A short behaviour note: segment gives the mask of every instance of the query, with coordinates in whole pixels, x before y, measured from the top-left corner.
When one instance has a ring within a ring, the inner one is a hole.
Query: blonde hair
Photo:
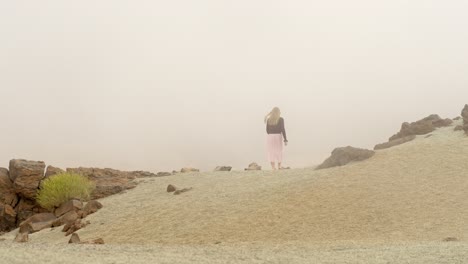
[[[278,124],[281,117],[281,112],[279,108],[277,107],[275,107],[270,113],[266,115],[264,121],[269,125],[276,125]]]

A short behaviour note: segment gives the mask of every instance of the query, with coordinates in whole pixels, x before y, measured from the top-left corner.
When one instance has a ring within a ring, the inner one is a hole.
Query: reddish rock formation
[[[10,178],[8,170],[4,168],[0,168],[0,204],[6,204],[12,206],[16,206],[19,200],[16,194],[16,192],[14,188],[13,183]]]
[[[129,189],[135,188],[137,184],[133,180],[137,177],[130,172],[126,172],[110,169],[86,168],[68,168],[67,172],[78,174],[88,177],[91,180],[96,184],[96,188],[92,194],[92,199],[98,199],[110,196],[111,195],[116,194]]]
[[[348,146],[349,147],[338,148],[333,151],[331,156],[315,169],[318,169],[316,170],[329,168],[338,166],[342,166],[355,161],[362,161],[371,158],[375,153],[374,151],[365,149],[361,149]]]
[[[37,193],[40,181],[44,178],[45,163],[41,161],[12,160],[11,159],[9,171],[10,177],[13,182],[16,193],[25,198],[30,199],[35,199],[36,193]]]
[[[1,204],[0,202],[0,230],[5,231],[10,231],[16,228],[16,217],[17,213],[15,211],[13,207],[7,204]]]

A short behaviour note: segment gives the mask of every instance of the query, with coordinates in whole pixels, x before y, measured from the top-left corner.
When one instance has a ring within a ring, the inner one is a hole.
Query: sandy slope
[[[204,257],[203,262],[225,263],[246,260],[263,262],[272,256],[279,264],[284,257],[298,263],[313,259],[319,263],[363,263],[363,259],[371,259],[401,263],[393,260],[398,257],[405,261],[413,263],[468,263],[468,188],[468,138],[461,132],[453,132],[453,127],[436,130],[431,137],[420,136],[417,140],[391,149],[380,151],[370,160],[328,170],[300,169],[276,172],[244,172],[187,174],[164,178],[143,179],[137,188],[126,193],[103,199],[104,208],[98,213],[87,218],[93,223],[78,234],[85,240],[101,237],[110,245],[95,249],[79,248],[98,255],[108,252],[117,255],[136,251],[148,258],[170,256],[177,257],[172,261],[184,263],[184,257]],[[64,244],[67,240],[59,230],[47,230],[31,236],[28,250],[41,252],[40,243],[57,243]],[[193,191],[177,196],[166,193],[166,186],[171,183],[179,187],[194,187]],[[23,246],[11,245],[8,241],[0,244],[0,252],[21,252]],[[457,237],[461,242],[453,243],[440,242],[446,237]],[[66,246],[55,246],[59,251],[69,252]],[[206,257],[199,252],[210,251]],[[244,249],[244,254],[239,254],[238,249]],[[333,259],[341,256],[343,262]],[[6,238],[10,239],[14,234],[7,234]],[[335,251],[336,247],[347,249]],[[368,263],[388,263],[373,261]]]

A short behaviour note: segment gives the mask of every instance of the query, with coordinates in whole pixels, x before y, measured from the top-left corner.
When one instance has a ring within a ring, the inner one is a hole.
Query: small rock
[[[15,238],[15,240],[14,241],[18,243],[24,243],[29,241],[29,234],[27,233],[23,233],[19,232]]]
[[[247,171],[256,170],[262,170],[262,167],[260,166],[256,163],[253,163],[249,164],[248,168],[244,169]]]
[[[214,171],[224,171],[228,172],[232,170],[232,167],[230,166],[220,166],[216,167]]]
[[[99,239],[95,239],[90,241],[83,242],[80,244],[92,244],[90,245],[95,244],[93,245],[105,244],[104,240],[101,238],[97,238]]]
[[[73,233],[69,241],[69,244],[79,244],[81,241],[78,234],[74,233]]]
[[[99,201],[93,200],[91,201],[90,201],[84,206],[83,211],[83,218],[96,212],[102,208],[103,206]]]
[[[66,202],[58,207],[55,211],[55,215],[58,217],[59,217],[67,213],[72,211],[75,212],[83,208],[83,203],[79,200],[73,199],[67,202]]]
[[[169,193],[177,191],[177,187],[171,184],[169,186],[168,184],[167,191]]]
[[[459,241],[458,238],[453,237],[450,237],[446,238],[442,241],[447,242],[455,242]]]

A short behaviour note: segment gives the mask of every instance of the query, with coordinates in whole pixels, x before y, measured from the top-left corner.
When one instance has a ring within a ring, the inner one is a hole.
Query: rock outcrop
[[[134,180],[137,177],[131,172],[125,172],[112,169],[85,168],[84,168],[68,168],[67,172],[83,175],[95,183],[96,188],[92,194],[92,199],[98,199],[102,198],[119,193],[126,190],[135,188],[137,184]]]
[[[371,158],[375,153],[374,151],[365,149],[356,148],[349,146],[348,147],[338,148],[333,151],[331,156],[315,169],[318,169],[316,170],[346,165],[351,162],[362,161]]]
[[[389,142],[397,139],[403,138],[414,135],[424,135],[433,132],[436,128],[450,126],[454,121],[450,119],[443,119],[436,115],[431,115],[423,119],[412,123],[406,122],[402,124],[401,131],[394,135],[395,136],[390,137]]]
[[[468,104],[467,104],[462,111],[461,115],[463,119],[463,129],[468,136]]]
[[[10,178],[13,182],[16,193],[22,197],[29,199],[35,199],[39,186],[40,182],[44,177],[45,163],[41,161],[30,161],[18,159],[10,160],[9,174]]]
[[[389,148],[406,143],[416,139],[416,137],[415,135],[412,135],[396,139],[385,143],[379,144],[374,147],[374,150],[380,150]]]
[[[246,171],[258,170],[262,170],[262,167],[260,166],[256,163],[253,163],[249,164],[248,168],[245,168]]]

